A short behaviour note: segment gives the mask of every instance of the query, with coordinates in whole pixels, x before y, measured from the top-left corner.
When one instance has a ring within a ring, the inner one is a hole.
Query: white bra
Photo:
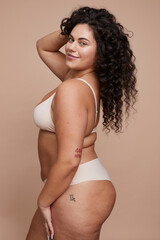
[[[41,103],[39,104],[34,108],[33,117],[35,124],[41,129],[56,133],[55,132],[55,126],[51,117],[51,105],[53,100],[56,93],[55,91],[51,96]],[[80,80],[86,83],[91,89],[93,93],[95,101],[96,112],[95,117],[95,123],[96,125],[97,113],[98,113],[97,106],[97,102],[95,93],[92,87],[88,82],[83,79],[79,78],[76,79],[79,80]],[[92,131],[91,133],[94,132],[96,132],[96,126]]]

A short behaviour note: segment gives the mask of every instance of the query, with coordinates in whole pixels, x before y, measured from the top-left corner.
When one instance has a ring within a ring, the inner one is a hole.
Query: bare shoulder
[[[70,98],[72,101],[76,96],[76,98],[84,96],[84,88],[82,84],[81,84],[79,80],[78,82],[76,78],[74,79],[68,79],[63,82],[59,85],[57,89],[56,94],[57,95]],[[81,101],[83,101],[82,98],[81,99]]]
[[[60,88],[64,88],[68,86],[69,87],[73,87],[74,88],[79,85],[79,80],[78,82],[77,78],[69,78],[63,82],[59,85]]]

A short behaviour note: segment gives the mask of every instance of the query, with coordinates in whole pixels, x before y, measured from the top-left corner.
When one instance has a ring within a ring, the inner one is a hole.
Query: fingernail
[[[53,234],[51,234],[51,239],[53,239]]]
[[[47,240],[49,240],[49,236],[47,234]]]

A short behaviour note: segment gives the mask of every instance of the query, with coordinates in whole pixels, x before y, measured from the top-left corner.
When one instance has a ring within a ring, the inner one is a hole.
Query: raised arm
[[[58,150],[57,161],[52,167],[49,173],[47,181],[45,185],[40,194],[38,201],[38,205],[42,207],[47,207],[55,201],[68,187],[71,182],[74,175],[78,167],[79,163],[81,159],[81,154],[85,133],[87,125],[87,108],[84,103],[84,94],[83,89],[79,88],[78,82],[74,80],[68,80],[60,85],[56,93],[55,100],[54,114],[55,126],[57,141]]]
[[[43,61],[56,76],[62,81],[63,81],[65,76],[69,69],[68,68],[65,63],[65,54],[59,51],[60,48],[67,43],[68,39],[68,38],[62,35],[61,34],[61,30],[59,30],[49,34],[38,40],[37,39],[36,45],[38,53],[40,57]]]

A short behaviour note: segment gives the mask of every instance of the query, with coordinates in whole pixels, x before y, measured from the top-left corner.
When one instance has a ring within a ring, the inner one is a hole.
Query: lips
[[[69,53],[67,54],[67,58],[71,60],[77,59],[80,58]]]

